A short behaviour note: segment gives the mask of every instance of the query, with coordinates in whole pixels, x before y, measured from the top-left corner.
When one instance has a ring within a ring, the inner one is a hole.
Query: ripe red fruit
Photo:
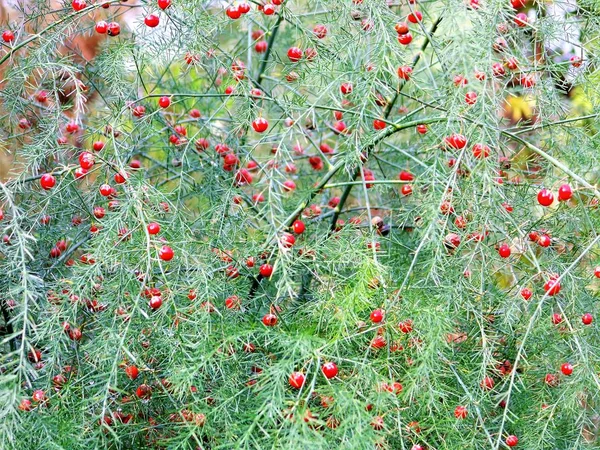
[[[320,25],[316,25],[313,29],[313,32],[318,39],[322,39],[326,37],[328,31],[325,25],[324,25],[318,24]]]
[[[288,381],[289,381],[290,386],[291,386],[296,389],[300,389],[304,385],[305,379],[305,375],[301,372],[293,372],[290,376]]]
[[[295,243],[295,238],[292,234],[286,233],[285,234],[284,233],[280,239],[280,241],[281,245],[286,248],[291,248]]]
[[[337,365],[333,362],[328,362],[322,365],[322,371],[326,378],[329,379],[334,378],[338,373],[338,369]]]
[[[554,196],[552,192],[547,189],[542,189],[542,190],[538,192],[537,197],[538,203],[543,206],[549,206],[553,203],[554,199]]]
[[[398,325],[399,330],[403,333],[406,334],[410,333],[413,329],[413,323],[411,319],[406,319],[408,320],[401,321]]]
[[[490,149],[487,145],[478,143],[474,145],[472,149],[474,157],[479,159],[486,158],[490,155]]]
[[[555,325],[557,325],[563,322],[563,318],[561,314],[555,313],[552,316],[552,323]]]
[[[477,94],[478,93],[470,91],[472,92],[467,92],[465,95],[465,102],[469,105],[473,105],[477,102],[477,98],[478,98]]]
[[[87,170],[91,169],[95,162],[94,155],[88,152],[82,152],[79,157],[79,163],[81,168]]]
[[[408,45],[412,42],[413,38],[412,34],[409,32],[404,34],[399,34],[397,37],[398,42],[402,45]]]
[[[467,138],[464,136],[460,134],[455,133],[445,138],[445,142],[447,146],[456,149],[461,149],[465,147],[467,143]]]
[[[235,5],[229,5],[226,10],[226,14],[230,19],[235,20],[240,18],[242,14],[241,10],[240,10],[239,6]]]
[[[4,42],[9,43],[13,41],[14,41],[15,37],[13,32],[9,30],[5,30],[2,34],[2,38]]]
[[[263,9],[263,13],[268,16],[272,15],[275,13],[276,9],[274,5],[270,3],[268,3],[264,5]],[[279,0],[273,0],[274,3],[278,1]]]
[[[171,101],[170,97],[166,96],[161,96],[163,97],[160,97],[158,102],[160,107],[163,108],[167,108],[170,106],[171,102]]]
[[[141,384],[136,390],[136,394],[138,398],[145,399],[150,399],[152,392],[152,388],[149,386],[145,384]]]
[[[262,323],[266,326],[267,326],[271,327],[276,325],[278,320],[277,316],[274,314],[270,313],[265,315],[264,315],[262,319]]]
[[[589,325],[593,322],[593,318],[592,314],[588,313],[584,313],[582,317],[582,323],[585,325]]]
[[[537,241],[538,245],[545,248],[550,246],[551,244],[551,239],[548,235],[544,234],[540,236],[539,237]]]
[[[50,174],[43,174],[40,179],[40,183],[41,187],[45,190],[49,190],[53,188],[55,186],[56,182],[56,181],[55,177]]]
[[[386,126],[386,122],[382,120],[376,119],[373,122],[373,126],[375,130],[381,130],[385,128]]]
[[[561,372],[566,376],[570,376],[573,372],[573,368],[572,364],[568,363],[563,363],[561,366]]]
[[[375,323],[379,323],[383,320],[384,316],[384,312],[380,309],[375,309],[370,313],[370,317],[371,321]]]
[[[498,248],[498,252],[501,258],[508,258],[511,254],[511,250],[509,245],[505,243],[502,243]]]
[[[344,82],[346,83],[342,83],[340,87],[340,90],[342,94],[346,95],[351,93],[353,89],[353,84],[349,82]]]
[[[134,365],[130,365],[132,366],[127,366],[125,369],[126,376],[132,380],[135,380],[139,376],[139,372],[138,368]]]
[[[264,53],[266,52],[268,48],[268,44],[267,41],[263,40],[261,40],[255,44],[255,51],[258,53]]]
[[[96,32],[100,34],[106,34],[108,30],[108,23],[105,21],[100,21],[96,23],[95,28]]]
[[[515,15],[514,22],[518,27],[525,27],[528,23],[528,15],[522,12]]]
[[[171,4],[172,3],[171,0],[158,0],[157,3],[159,8],[163,10],[167,9]]]
[[[256,118],[252,123],[252,126],[256,132],[261,133],[267,130],[267,129],[269,125],[267,120],[261,117],[258,117],[260,118]]]
[[[481,388],[485,390],[492,390],[495,384],[494,380],[491,377],[487,376],[483,378],[483,379],[480,383]]]
[[[302,51],[300,48],[296,47],[292,47],[288,49],[287,54],[288,57],[291,62],[299,62],[302,57]]]
[[[116,22],[111,22],[108,24],[108,28],[107,33],[108,35],[113,37],[119,35],[120,33],[120,25]]]
[[[546,292],[550,297],[559,293],[561,289],[561,286],[557,276],[551,276],[546,282],[544,286],[544,288]]]
[[[147,226],[147,230],[150,235],[155,235],[159,233],[161,228],[159,224],[155,222],[150,222]]]
[[[421,12],[419,11],[414,11],[413,13],[409,14],[407,18],[409,22],[415,24],[419,22],[421,22],[423,17]]]
[[[302,234],[305,230],[305,226],[304,222],[300,221],[301,220],[297,220],[293,223],[292,228],[295,234]]]
[[[423,124],[420,124],[416,126],[416,129],[418,133],[423,135],[427,133],[428,130],[427,125]]]
[[[270,264],[267,263],[260,266],[259,271],[260,275],[266,278],[268,278],[272,275],[273,271],[273,266]]]
[[[164,261],[170,261],[174,256],[174,252],[172,248],[166,245],[163,245],[159,251],[159,258]]]
[[[83,0],[73,0],[71,4],[74,11],[80,11],[85,8],[86,8],[87,5],[85,1]]]
[[[597,266],[594,270],[594,275],[596,278],[600,278],[600,266]]]
[[[468,413],[467,409],[465,406],[459,405],[455,408],[454,412],[454,416],[458,419],[464,419],[467,417]]]
[[[403,80],[408,81],[410,78],[412,74],[412,68],[408,66],[399,66],[397,70],[398,77]]]
[[[510,0],[511,6],[515,9],[519,9],[525,7],[527,0]]]
[[[407,23],[403,22],[398,22],[400,23],[396,23],[395,28],[396,31],[399,35],[406,34],[409,32],[409,27]]]
[[[149,302],[149,305],[152,310],[156,310],[160,308],[162,305],[162,297],[157,295],[153,296],[152,296]]]
[[[569,184],[565,184],[561,185],[558,191],[558,200],[561,201],[567,201],[572,198],[573,193],[572,189]]]
[[[111,186],[107,184],[104,184],[100,186],[99,191],[102,196],[107,197],[111,195],[112,193],[112,188]]]
[[[528,288],[524,288],[522,289],[521,289],[520,293],[524,300],[529,300],[532,296],[533,295],[532,291]]]
[[[154,14],[150,14],[144,18],[144,21],[147,27],[153,28],[159,25],[160,20],[158,15]]]
[[[516,447],[519,441],[518,437],[514,435],[509,435],[506,439],[506,445],[510,447]]]
[[[96,141],[93,143],[93,147],[94,151],[101,151],[104,147],[105,145],[103,141]]]

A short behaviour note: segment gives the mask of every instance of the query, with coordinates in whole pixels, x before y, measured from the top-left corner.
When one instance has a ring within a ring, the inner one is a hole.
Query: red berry
[[[557,325],[563,322],[563,318],[561,314],[557,313],[554,313],[552,316],[552,323],[555,325]]]
[[[101,151],[104,147],[105,145],[103,141],[95,141],[93,144],[93,149],[98,152],[99,151]]]
[[[147,230],[150,235],[155,235],[159,233],[161,229],[159,224],[155,222],[150,222],[147,226]]]
[[[468,413],[467,408],[464,406],[460,405],[456,407],[454,411],[454,416],[458,419],[464,419],[467,417]]]
[[[15,40],[15,36],[13,32],[9,30],[5,30],[2,34],[2,38],[4,42],[9,43]]]
[[[561,366],[561,372],[566,376],[570,376],[573,372],[573,368],[572,364],[568,363],[563,363]]]
[[[272,275],[273,271],[273,266],[270,264],[267,263],[260,266],[259,271],[260,275],[266,278],[268,278]]]
[[[268,44],[267,41],[263,40],[261,40],[255,44],[255,51],[258,53],[264,53],[266,52],[268,48]]]
[[[154,295],[156,296],[152,296],[149,302],[149,305],[152,310],[156,310],[160,308],[162,305],[162,297],[160,296]]]
[[[585,313],[582,317],[582,323],[585,325],[589,325],[593,322],[593,318],[592,314],[589,313]]]
[[[522,12],[515,15],[514,22],[518,27],[524,27],[527,25],[528,21],[528,15]]]
[[[265,326],[267,326],[271,327],[276,325],[278,320],[277,316],[274,314],[270,313],[263,316],[262,321]]]
[[[87,5],[85,1],[83,0],[73,0],[71,4],[74,11],[80,11],[85,8],[86,8]]]
[[[242,14],[241,10],[240,9],[237,5],[232,5],[227,7],[226,12],[227,15],[230,19],[235,20],[240,18]]]
[[[172,248],[166,245],[163,245],[159,251],[159,258],[164,261],[170,261],[174,256],[174,252]]]
[[[112,22],[108,24],[108,28],[107,33],[108,35],[113,37],[119,35],[120,33],[120,25],[116,22]]]
[[[326,378],[329,379],[334,378],[338,373],[338,369],[337,365],[333,362],[328,362],[322,365],[322,371]]]
[[[290,386],[291,386],[296,389],[300,389],[304,385],[305,379],[305,375],[301,372],[293,372],[290,376],[288,381],[289,381]]]
[[[96,32],[100,34],[106,34],[108,30],[108,24],[107,22],[102,20],[96,23],[95,28]]]
[[[414,11],[413,13],[409,14],[407,18],[409,22],[415,24],[419,22],[421,22],[423,17],[421,12],[419,11]]]
[[[396,23],[395,28],[396,32],[400,35],[407,34],[409,31],[409,27],[407,23],[403,22],[398,22],[400,23]]]
[[[490,149],[487,145],[478,143],[473,146],[472,150],[473,154],[474,157],[479,159],[486,158],[490,155]]]
[[[160,97],[158,102],[160,107],[163,108],[167,108],[170,106],[171,102],[171,101],[170,97],[166,96],[161,96],[163,97]]]
[[[269,125],[267,120],[261,117],[258,118],[257,118],[252,122],[252,126],[256,132],[261,133],[262,133],[267,130],[267,129]]]
[[[524,300],[529,300],[532,296],[533,295],[532,291],[528,288],[523,288],[520,292],[520,293]]]
[[[313,32],[318,39],[324,39],[326,36],[328,31],[325,25],[317,25],[313,28]]]
[[[302,57],[302,51],[300,48],[296,47],[292,47],[288,49],[287,54],[288,57],[291,62],[299,62]]]
[[[41,187],[45,190],[49,190],[53,188],[55,186],[56,182],[56,181],[55,177],[50,174],[43,174],[40,179],[40,183]]]
[[[112,193],[112,188],[111,186],[107,184],[104,184],[100,186],[99,191],[102,196],[107,197],[111,195]]]
[[[167,9],[171,4],[171,0],[158,0],[158,2],[157,3],[159,8],[163,10]]]
[[[561,286],[557,276],[551,276],[546,282],[544,286],[544,288],[546,292],[550,297],[559,293],[561,289]]]
[[[146,26],[153,28],[159,25],[160,20],[158,15],[154,14],[150,14],[144,18],[144,23],[145,21]]]
[[[499,255],[503,258],[508,258],[511,254],[511,250],[509,245],[505,243],[503,243],[498,247],[498,251]]]
[[[386,126],[386,122],[382,120],[376,119],[373,122],[373,126],[375,130],[381,130],[385,128]]]
[[[152,390],[150,386],[145,384],[141,384],[136,390],[136,394],[138,398],[145,399],[147,400],[151,398]]]
[[[506,439],[506,445],[510,447],[516,447],[519,441],[518,437],[514,435],[509,435]]]
[[[565,184],[561,185],[558,191],[558,200],[561,201],[567,201],[572,198],[573,193],[572,189],[569,184]]]
[[[423,124],[418,124],[420,125],[417,125],[416,129],[419,134],[426,134],[428,130],[427,125]]]
[[[380,309],[375,309],[370,313],[370,317],[371,321],[375,323],[379,323],[383,320],[384,316],[384,312]]]
[[[340,87],[340,90],[342,94],[346,95],[351,93],[353,89],[353,84],[349,82],[345,82],[347,83],[342,83]]]
[[[128,366],[125,368],[125,372],[128,378],[132,379],[130,380],[135,380],[139,376],[139,372],[138,368],[134,365],[130,365],[132,366]]]
[[[545,206],[549,206],[553,203],[554,199],[554,196],[552,192],[547,189],[543,189],[537,193],[537,199],[540,205]]]
[[[413,38],[412,34],[409,32],[404,34],[399,34],[397,37],[398,42],[402,45],[408,45],[412,42]]]
[[[302,234],[305,230],[305,226],[304,222],[300,221],[301,220],[297,220],[293,223],[292,228],[295,234]]]
[[[412,74],[412,68],[408,66],[399,66],[397,70],[398,77],[403,80],[408,81],[410,78]]]

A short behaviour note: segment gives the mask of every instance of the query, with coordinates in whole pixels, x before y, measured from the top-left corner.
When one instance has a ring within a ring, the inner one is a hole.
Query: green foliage
[[[599,317],[596,265],[600,267],[598,34],[600,18],[595,1],[577,0],[578,9],[563,2],[535,1],[515,10],[508,0],[386,3],[382,1],[311,1],[283,3],[270,17],[251,4],[251,11],[236,21],[226,17],[225,6],[191,0],[174,0],[155,29],[143,26],[143,16],[155,11],[155,5],[91,4],[79,12],[34,1],[5,27],[17,36],[0,55],[2,112],[0,144],[18,159],[11,178],[0,183],[0,378],[0,449],[235,449],[504,449],[511,434],[527,449],[598,449],[600,432],[598,324],[583,325],[583,313]],[[556,194],[564,183],[573,187],[573,197],[543,208],[535,197],[543,187]],[[424,20],[409,24],[412,43],[400,45],[395,25],[417,9]],[[94,42],[96,21],[119,21],[122,34]],[[95,162],[78,178],[83,152],[93,153]],[[44,191],[39,180],[44,173],[53,173],[57,185]],[[268,131],[257,134],[251,123],[261,116],[269,121]],[[327,380],[320,367],[336,362],[340,374]],[[306,378],[300,390],[289,385],[292,372],[302,372]],[[305,51],[300,62],[289,61],[287,50],[295,45]],[[457,132],[468,139],[465,147],[449,145],[447,138]],[[554,295],[544,284],[559,275],[560,291]],[[531,23],[518,28],[514,15],[524,11]],[[271,277],[260,275],[259,266],[269,263],[274,269]],[[399,79],[398,67],[411,67],[410,80]],[[477,143],[488,145],[489,157],[477,157]],[[497,247],[508,243],[512,255],[501,259]],[[162,246],[174,249],[174,259],[161,259]],[[544,247],[531,234],[547,235],[551,245]],[[305,233],[293,233],[294,221],[303,220]],[[100,192],[104,183],[116,188],[108,198]],[[317,37],[316,24],[327,26],[327,37]],[[385,318],[372,322],[370,314],[380,308]],[[561,364],[572,363],[572,375],[561,374]],[[278,319],[273,327],[262,322],[269,313]],[[478,94],[475,104],[465,102],[467,91]],[[455,417],[456,406],[466,407],[466,418]],[[260,40],[269,44],[265,53],[254,50]],[[352,83],[352,93],[342,94],[341,83]],[[155,236],[147,228],[152,221],[161,225]],[[163,95],[172,101],[166,109],[158,104]]]

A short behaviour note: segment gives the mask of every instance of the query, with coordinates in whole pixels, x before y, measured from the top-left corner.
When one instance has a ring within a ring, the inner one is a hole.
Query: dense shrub
[[[599,93],[600,11],[596,1],[461,0],[385,2],[381,0],[214,3],[192,0],[134,2],[75,0],[68,5],[32,0],[4,17],[0,62],[2,95],[1,144],[12,163],[11,174],[0,185],[0,449],[89,449],[93,448],[306,449],[586,449],[600,446],[600,342],[596,321],[600,283]]]

